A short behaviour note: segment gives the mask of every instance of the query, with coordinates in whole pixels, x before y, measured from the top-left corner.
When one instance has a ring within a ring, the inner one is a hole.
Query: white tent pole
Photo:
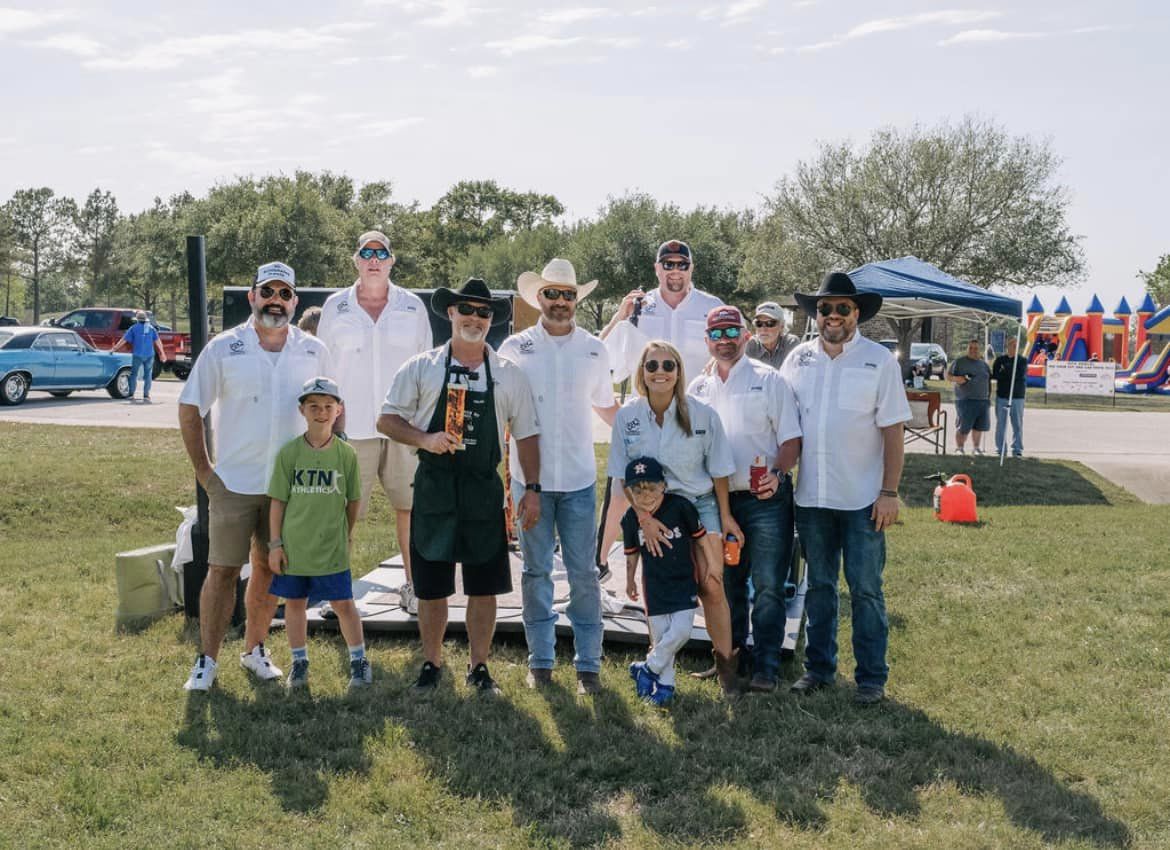
[[[1014,398],[1014,388],[1017,369],[1014,357],[1011,364],[1012,371],[1009,383],[1008,410],[1008,422],[1005,426],[1004,431],[1004,437],[1000,450],[1000,466],[1002,467],[1005,461],[1007,445],[1007,426],[1011,420],[1011,409]],[[1022,329],[1022,324],[1017,321],[1016,347],[1016,357],[1020,356],[1019,351]]]

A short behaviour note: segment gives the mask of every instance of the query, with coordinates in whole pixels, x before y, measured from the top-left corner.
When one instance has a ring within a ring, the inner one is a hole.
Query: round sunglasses
[[[673,373],[677,367],[676,361],[669,359],[660,360],[651,359],[645,361],[644,366],[646,371],[650,373],[658,372],[660,365],[663,372],[668,373]]]
[[[664,270],[678,270],[685,271],[689,270],[691,263],[688,261],[661,261],[661,265]]]
[[[850,316],[856,308],[852,303],[839,302],[835,304],[821,303],[817,305],[817,312],[824,317],[829,317],[835,313],[839,316],[844,317]]]
[[[385,248],[372,248],[366,247],[359,250],[358,254],[361,259],[368,260],[376,257],[380,260],[386,260],[391,256],[391,252]]]
[[[708,338],[713,341],[718,341],[724,338],[731,339],[738,339],[741,335],[743,329],[738,327],[728,327],[726,328],[719,328],[711,329],[706,332]]]
[[[295,294],[291,289],[283,287],[278,289],[267,285],[258,285],[258,292],[261,298],[267,299],[271,298],[275,295],[279,295],[280,299],[284,301],[291,301]]]

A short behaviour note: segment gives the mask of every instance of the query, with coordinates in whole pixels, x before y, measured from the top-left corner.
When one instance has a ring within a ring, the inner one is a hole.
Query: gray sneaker
[[[858,687],[853,700],[856,705],[865,706],[875,705],[883,701],[885,697],[884,688],[880,686],[861,686]]]
[[[309,663],[308,659],[293,660],[292,667],[286,681],[287,687],[291,690],[306,687],[308,686]]]
[[[352,691],[356,689],[367,687],[372,684],[372,670],[368,658],[363,657],[358,659],[351,659],[350,664],[350,677],[348,685],[348,690]]]

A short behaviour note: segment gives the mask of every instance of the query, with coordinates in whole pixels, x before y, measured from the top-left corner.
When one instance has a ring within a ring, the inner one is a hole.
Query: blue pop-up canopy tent
[[[1022,315],[1022,304],[1020,300],[997,294],[960,280],[913,256],[870,263],[848,272],[858,289],[878,293],[884,296],[880,316],[893,319],[912,319],[933,316],[948,316],[986,322],[989,314],[1008,316],[1019,320]]]

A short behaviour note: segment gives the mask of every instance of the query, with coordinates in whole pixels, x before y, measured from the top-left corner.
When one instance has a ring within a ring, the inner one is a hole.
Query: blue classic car
[[[114,399],[129,398],[129,382],[131,358],[129,354],[112,354],[96,350],[71,330],[47,327],[0,327],[0,405],[20,405],[30,390],[48,392],[53,396],[62,398],[77,390],[105,389]]]

